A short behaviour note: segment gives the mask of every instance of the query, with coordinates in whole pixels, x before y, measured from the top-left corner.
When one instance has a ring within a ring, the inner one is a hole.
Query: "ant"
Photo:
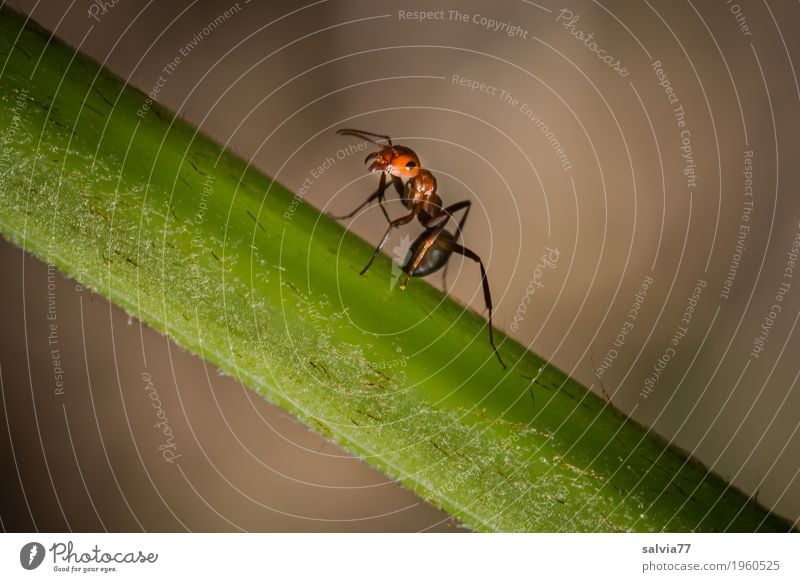
[[[358,137],[365,140],[380,148],[377,152],[370,153],[365,160],[369,172],[381,174],[378,189],[353,211],[346,215],[332,217],[339,219],[348,219],[377,199],[389,226],[366,266],[361,270],[360,275],[364,275],[388,241],[393,229],[412,222],[416,217],[425,229],[412,244],[403,269],[406,275],[399,288],[405,289],[411,277],[424,277],[444,268],[443,275],[446,274],[447,263],[454,252],[479,263],[485,304],[489,314],[489,339],[495,354],[502,367],[507,369],[494,342],[492,319],[493,308],[488,280],[485,267],[479,255],[458,242],[471,206],[471,201],[467,200],[443,207],[443,201],[437,193],[437,181],[431,172],[421,167],[419,156],[409,148],[393,144],[390,136],[352,129],[339,129],[336,134]],[[411,212],[392,220],[384,207],[385,193],[389,186],[389,179],[400,197],[401,202]],[[457,223],[454,235],[446,227],[453,214],[463,210],[462,219]],[[373,138],[384,140],[388,143],[384,146]]]

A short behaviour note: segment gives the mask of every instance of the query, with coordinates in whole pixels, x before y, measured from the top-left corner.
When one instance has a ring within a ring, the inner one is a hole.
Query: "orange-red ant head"
[[[401,146],[388,146],[383,148],[378,152],[371,153],[365,160],[367,164],[371,163],[368,168],[370,172],[386,172],[394,176],[404,179],[412,178],[416,177],[420,169],[420,160],[413,150],[409,148]]]

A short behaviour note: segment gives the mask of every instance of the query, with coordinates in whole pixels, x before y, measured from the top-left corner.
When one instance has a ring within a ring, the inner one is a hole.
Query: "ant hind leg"
[[[458,241],[462,233],[471,208],[471,201],[465,200],[451,205],[445,208],[445,211],[451,214],[463,209],[464,213],[458,223],[454,235],[454,241]],[[447,294],[449,291],[447,281],[447,276],[449,263],[446,262],[442,270],[442,285],[443,289]]]
[[[498,360],[503,368],[507,368],[500,355],[494,340],[493,333],[493,309],[489,285],[485,267],[480,257],[473,251],[458,243],[448,240],[440,239],[441,246],[449,251],[458,253],[477,262],[480,267],[485,304],[489,313],[488,324],[489,322],[489,333],[490,343]]]

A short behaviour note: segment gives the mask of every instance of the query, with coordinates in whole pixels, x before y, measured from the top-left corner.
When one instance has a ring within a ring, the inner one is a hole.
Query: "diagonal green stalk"
[[[486,322],[417,279],[403,292],[390,288],[391,262],[382,256],[365,278],[357,276],[372,248],[156,104],[143,111],[146,97],[107,71],[5,8],[0,11],[0,81],[2,149],[0,156],[0,232],[242,381],[319,432],[478,530],[787,531],[791,527],[706,470],[513,341],[497,333],[509,371],[501,370],[487,342]]]

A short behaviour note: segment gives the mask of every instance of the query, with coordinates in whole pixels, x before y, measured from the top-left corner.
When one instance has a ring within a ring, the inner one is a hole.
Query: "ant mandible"
[[[471,206],[471,201],[467,200],[443,207],[441,198],[437,193],[437,182],[432,173],[421,167],[419,157],[409,148],[392,144],[390,136],[352,129],[340,129],[337,134],[357,137],[376,145],[381,150],[369,154],[365,160],[369,172],[381,174],[378,189],[351,213],[333,218],[345,219],[353,216],[364,207],[377,200],[389,224],[387,230],[367,264],[359,274],[364,275],[388,241],[393,229],[406,224],[417,218],[425,229],[411,245],[407,261],[403,267],[406,277],[399,287],[404,290],[411,277],[420,277],[430,275],[446,266],[452,254],[456,253],[479,263],[485,304],[489,314],[489,339],[495,354],[502,367],[507,369],[494,342],[492,317],[493,309],[489,285],[485,267],[479,255],[458,242]],[[385,193],[389,186],[389,178],[403,203],[410,213],[392,220],[384,207]],[[463,210],[463,215],[455,230],[455,235],[445,228],[453,214]],[[379,138],[386,141],[388,145],[382,145],[373,138]]]

